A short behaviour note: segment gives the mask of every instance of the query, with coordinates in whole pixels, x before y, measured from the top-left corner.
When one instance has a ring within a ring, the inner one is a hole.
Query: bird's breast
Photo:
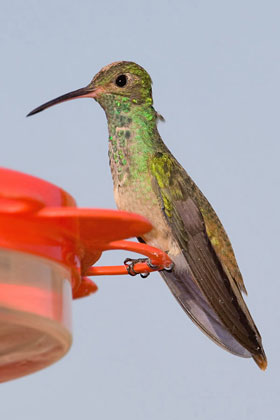
[[[171,229],[167,222],[162,209],[162,204],[154,191],[153,191],[151,183],[146,179],[146,183],[142,178],[141,182],[129,184],[124,186],[117,184],[114,188],[114,195],[117,206],[119,210],[131,212],[141,215],[150,221],[154,228],[149,232],[142,236],[146,243],[172,255],[176,255],[180,253],[180,249],[172,234]]]

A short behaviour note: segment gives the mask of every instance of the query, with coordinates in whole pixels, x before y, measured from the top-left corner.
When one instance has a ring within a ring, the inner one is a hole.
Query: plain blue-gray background
[[[192,324],[171,295],[159,275],[155,274],[146,279],[122,277],[98,278],[99,292],[91,297],[73,303],[74,343],[68,355],[52,367],[27,377],[0,385],[0,416],[6,420],[76,418],[132,420],[147,419],[250,420],[279,418],[279,207],[279,72],[280,68],[279,29],[280,10],[279,1],[224,1],[220,0],[142,1],[103,0],[71,1],[2,0],[0,7],[1,95],[1,166],[17,169],[46,179],[64,188],[75,196],[80,206],[115,208],[107,154],[107,129],[104,113],[92,99],[67,102],[26,120],[26,113],[47,100],[86,85],[101,67],[115,60],[133,60],[145,67],[152,76],[155,107],[167,120],[159,126],[162,137],[211,202],[222,220],[232,241],[249,294],[247,302],[261,332],[269,363],[267,371],[262,373],[252,361],[232,356],[213,344]],[[119,263],[123,254],[103,256],[103,263]]]

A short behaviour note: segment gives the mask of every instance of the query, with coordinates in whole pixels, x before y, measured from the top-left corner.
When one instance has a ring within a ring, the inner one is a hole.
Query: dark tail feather
[[[175,267],[172,272],[162,271],[160,273],[173,294],[184,310],[198,327],[209,337],[219,345],[233,354],[246,358],[253,357],[255,361],[262,370],[265,370],[267,363],[265,354],[260,344],[257,354],[253,354],[244,347],[231,333],[228,328],[224,325],[219,317],[212,308],[203,294],[189,273],[188,267],[183,255],[175,257]]]

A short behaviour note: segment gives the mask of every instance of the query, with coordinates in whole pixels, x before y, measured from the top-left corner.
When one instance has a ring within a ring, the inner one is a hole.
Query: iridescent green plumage
[[[161,273],[168,286],[178,301],[194,322],[211,338],[217,343],[234,354],[245,357],[252,357],[261,368],[265,369],[267,363],[260,336],[241,294],[245,287],[230,242],[222,225],[210,204],[182,167],[172,155],[161,139],[157,129],[158,115],[153,107],[151,80],[147,72],[135,63],[127,62],[116,62],[102,69],[87,87],[62,96],[32,111],[31,115],[57,103],[77,97],[93,97],[104,109],[108,120],[109,136],[109,158],[113,178],[115,198],[118,208],[138,213],[150,220],[155,228],[141,239],[167,252],[175,264],[172,272]]]

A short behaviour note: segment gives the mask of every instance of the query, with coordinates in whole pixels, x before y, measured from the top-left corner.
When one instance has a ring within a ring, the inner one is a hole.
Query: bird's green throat
[[[162,148],[162,144],[157,128],[157,114],[152,105],[152,99],[139,105],[126,96],[120,96],[106,94],[98,98],[98,101],[105,111],[108,120],[109,140],[109,157],[114,183],[123,184],[127,182],[133,182],[138,183],[148,172],[151,157],[157,151]]]

